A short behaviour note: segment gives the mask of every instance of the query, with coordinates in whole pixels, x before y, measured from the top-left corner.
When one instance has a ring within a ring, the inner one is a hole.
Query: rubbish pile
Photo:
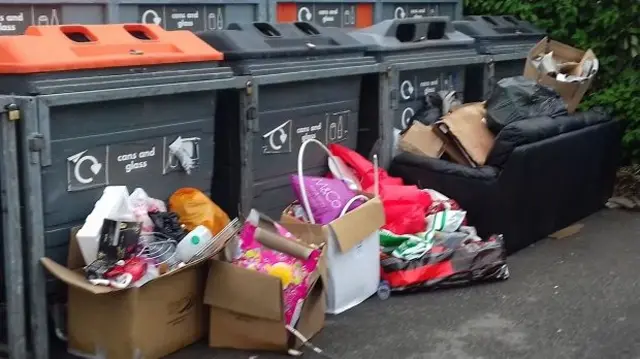
[[[223,248],[227,240],[215,237],[229,222],[227,215],[212,202],[204,193],[192,188],[184,188],[175,192],[169,200],[169,212],[164,202],[149,197],[143,189],[139,188],[129,195],[126,187],[122,186],[107,187],[83,226],[76,232],[76,241],[85,261],[84,271],[87,279],[91,284],[109,286],[120,290],[131,286],[139,287],[162,275],[201,259],[210,257]]]
[[[433,158],[444,158],[456,163],[474,167],[483,166],[493,146],[495,137],[504,127],[513,122],[547,116],[553,118],[573,113],[598,71],[599,63],[592,50],[582,51],[561,43],[545,38],[532,49],[528,57],[523,76],[502,79],[496,85],[486,102],[463,104],[449,100],[457,96],[449,93],[431,93],[425,98],[422,106],[411,119],[407,128],[399,136],[396,150]]]

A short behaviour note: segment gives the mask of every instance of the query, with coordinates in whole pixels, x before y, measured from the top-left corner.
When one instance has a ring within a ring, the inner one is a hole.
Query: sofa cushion
[[[521,121],[511,123],[502,129],[496,137],[495,142],[487,160],[486,164],[490,166],[503,167],[511,154],[516,147],[536,142],[562,134],[578,130],[593,125],[611,120],[611,116],[600,110],[592,110],[587,112],[581,112],[566,116],[562,116],[554,118],[546,117],[536,117]]]

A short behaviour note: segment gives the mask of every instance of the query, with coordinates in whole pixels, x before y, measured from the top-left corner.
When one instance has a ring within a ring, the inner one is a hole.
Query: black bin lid
[[[351,37],[341,29],[322,27],[307,22],[281,23],[276,24],[264,22],[256,22],[252,23],[230,23],[226,30],[198,32],[197,36],[214,48],[224,54],[225,60],[232,61],[236,60],[282,58],[290,58],[349,53],[364,53],[367,47]]]
[[[454,26],[457,30],[478,40],[497,41],[507,40],[538,41],[545,37],[546,33],[532,24],[509,15],[489,16],[491,15],[477,15],[473,16],[466,16],[462,21],[454,21]]]

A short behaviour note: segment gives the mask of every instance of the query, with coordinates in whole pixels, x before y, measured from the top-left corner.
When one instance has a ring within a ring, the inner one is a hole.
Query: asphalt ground
[[[640,358],[640,289],[638,273],[640,269],[640,215],[616,210],[604,210],[580,222],[585,224],[580,233],[564,239],[546,239],[509,257],[511,278],[507,281],[462,288],[394,296],[384,302],[375,297],[341,315],[327,317],[325,329],[311,341],[336,359],[497,359],[514,358],[611,359]],[[174,359],[277,359],[288,356],[268,353],[209,349],[203,341],[167,358]],[[316,359],[322,357],[307,350],[304,358]]]

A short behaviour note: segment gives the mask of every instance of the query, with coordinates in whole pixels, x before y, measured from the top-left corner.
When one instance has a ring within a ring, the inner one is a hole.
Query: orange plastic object
[[[277,22],[281,23],[292,22],[297,21],[297,7],[296,3],[278,3],[276,12]]]
[[[215,235],[219,233],[230,221],[228,215],[201,191],[197,189],[185,187],[180,189],[173,193],[169,199],[169,209],[179,215],[180,224],[185,225],[186,229],[190,231],[201,225],[206,227]]]
[[[157,25],[137,24],[111,24],[107,25],[72,25],[50,26],[30,26],[23,35],[7,36],[0,36],[0,73],[12,74],[108,68],[132,66],[223,60],[223,54],[214,49],[189,31],[166,31]]]
[[[357,4],[356,13],[356,28],[365,28],[373,25],[373,3],[363,3]]]

